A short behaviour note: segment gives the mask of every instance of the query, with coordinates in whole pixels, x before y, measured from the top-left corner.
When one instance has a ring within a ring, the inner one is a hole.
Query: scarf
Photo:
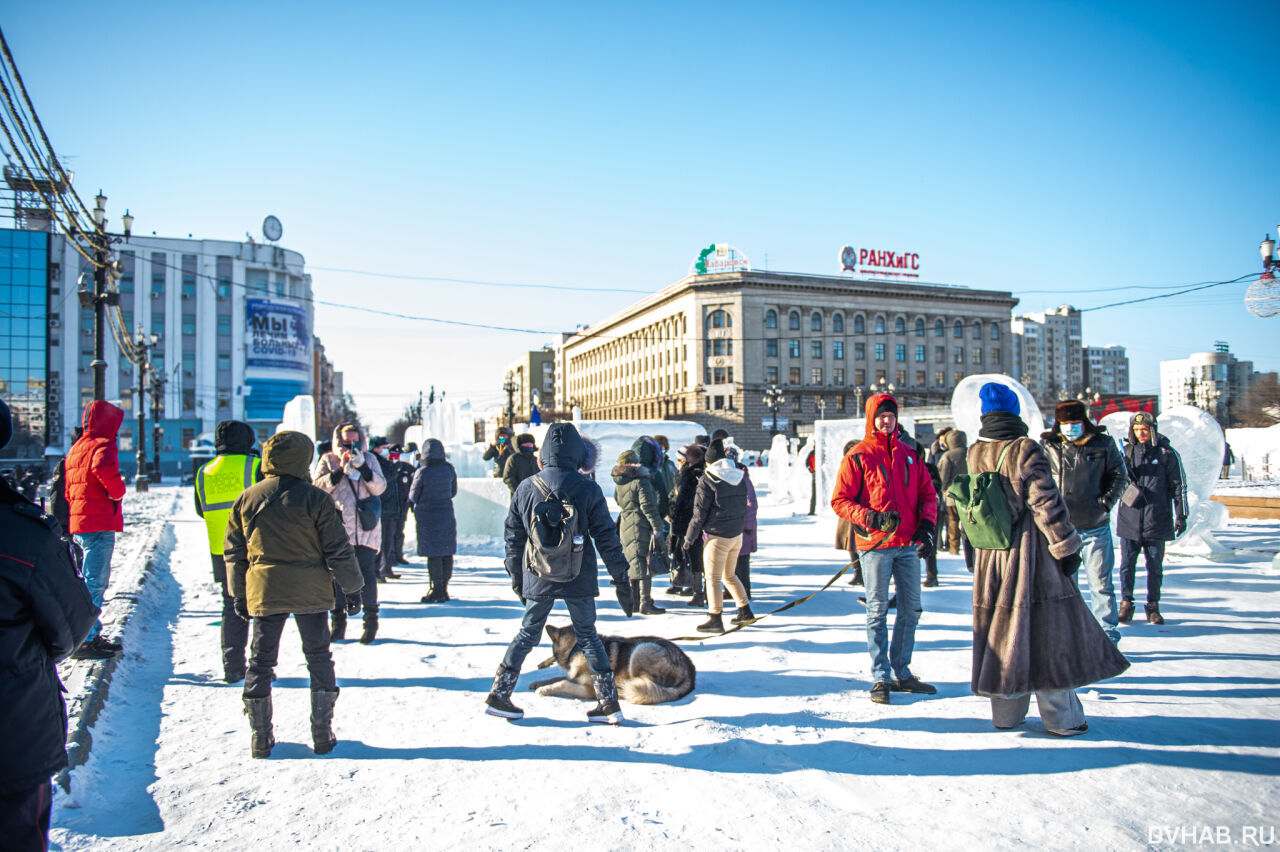
[[[999,441],[1014,439],[1028,435],[1028,427],[1018,415],[1004,411],[994,411],[981,415],[981,427],[979,433],[980,438]]]

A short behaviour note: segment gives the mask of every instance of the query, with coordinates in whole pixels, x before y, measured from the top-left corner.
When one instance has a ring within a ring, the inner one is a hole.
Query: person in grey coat
[[[443,443],[431,438],[425,445],[425,463],[415,473],[409,494],[409,501],[413,508],[417,538],[417,555],[427,557],[430,585],[427,593],[420,601],[424,603],[439,603],[449,601],[448,586],[453,570],[453,558],[457,549],[456,519],[452,500],[457,495],[457,477],[454,467],[447,461]]]
[[[957,476],[967,473],[967,436],[964,431],[957,429],[947,429],[939,438],[941,452],[938,458],[937,470],[939,476],[942,494],[946,495],[951,484]],[[954,555],[959,555],[961,548],[962,532],[957,511],[953,499],[945,496],[945,524],[948,551]],[[943,527],[940,516],[938,527]]]

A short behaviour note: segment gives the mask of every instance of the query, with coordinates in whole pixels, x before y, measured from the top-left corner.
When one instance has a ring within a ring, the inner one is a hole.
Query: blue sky
[[[160,4],[70,3],[13,5],[0,21],[55,146],[74,169],[82,196],[104,188],[113,218],[129,206],[141,233],[239,239],[271,212],[285,223],[282,244],[307,256],[318,298],[410,313],[539,329],[566,329],[601,318],[638,297],[624,292],[566,293],[373,278],[320,270],[325,267],[461,279],[652,291],[681,278],[701,246],[725,240],[771,269],[832,274],[843,243],[919,252],[924,280],[1015,291],[1027,312],[1071,302],[1083,308],[1158,292],[1118,289],[1228,279],[1259,269],[1257,243],[1280,222],[1277,186],[1280,86],[1268,40],[1277,17],[1274,3],[1224,3],[582,4]],[[427,384],[486,403],[498,400],[502,366],[545,337],[449,328],[320,307],[316,328],[375,428]],[[1247,314],[1241,284],[1084,316],[1085,342],[1128,345],[1135,391],[1156,391],[1159,360],[1208,349],[1219,339],[1261,369],[1280,369],[1279,324]]]

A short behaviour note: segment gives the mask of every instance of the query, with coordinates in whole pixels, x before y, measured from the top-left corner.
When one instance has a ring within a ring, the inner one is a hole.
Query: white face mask
[[[1083,434],[1085,424],[1081,423],[1065,423],[1061,424],[1061,433],[1070,440],[1078,440]]]

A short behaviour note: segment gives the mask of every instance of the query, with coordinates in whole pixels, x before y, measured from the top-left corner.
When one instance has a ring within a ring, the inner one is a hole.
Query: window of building
[[[832,342],[832,348],[833,358],[837,360],[844,360],[844,341],[837,340]]]
[[[801,383],[801,369],[798,367],[791,367],[789,370],[789,384],[798,385]]]
[[[981,365],[983,362],[983,351],[979,346],[972,349],[972,363],[975,365]]]
[[[716,356],[722,356],[726,354],[726,340],[723,338],[717,338],[711,341],[712,347],[712,354]]]
[[[151,255],[151,291],[153,295],[162,295],[165,290],[167,264],[166,263],[166,255],[161,252],[153,252]]]
[[[895,334],[906,334],[906,325],[904,317],[897,317],[895,320]]]
[[[1000,340],[1001,336],[1001,332],[999,324],[993,322],[990,326],[990,340]]]
[[[953,384],[958,385],[962,381],[964,373],[960,372],[953,372]]]
[[[791,409],[793,413],[801,413],[803,410],[803,402],[800,394],[791,394]]]
[[[865,333],[865,318],[859,314],[854,316],[854,333],[859,334]]]
[[[992,349],[991,352],[992,366],[999,365],[1001,361],[1001,349],[997,347]]]
[[[220,371],[231,371],[231,354],[217,354],[217,369]]]
[[[959,339],[963,338],[964,331],[963,326],[963,322],[958,319],[954,321],[953,328],[953,337]]]
[[[935,387],[945,387],[945,371],[935,371]]]
[[[712,374],[712,384],[723,384],[726,380],[726,373],[725,368],[719,367],[713,369]]]
[[[934,360],[940,362],[945,361],[945,346],[935,346]]]
[[[194,388],[191,389],[184,389],[182,394],[183,406],[183,411],[194,411],[195,407],[196,392]],[[187,431],[192,431],[191,438],[184,439],[184,446],[194,439],[194,430],[184,430],[184,438]]]
[[[791,311],[789,315],[789,328],[792,330],[800,330],[800,316],[798,311]]]
[[[879,384],[887,381],[886,374],[884,370],[876,370],[876,383]]]
[[[184,372],[188,375],[194,375],[195,371],[195,352],[184,352],[182,356],[182,363]]]
[[[823,331],[823,325],[822,314],[816,311],[811,314],[811,330],[819,332]]]
[[[964,351],[963,347],[954,347],[953,352],[953,363],[958,364],[964,364]]]
[[[857,369],[855,372],[855,384],[860,385],[866,385],[866,371],[863,369]]]
[[[196,319],[194,314],[183,314],[182,319],[182,335],[196,335]]]
[[[793,358],[799,358],[801,354],[800,351],[800,340],[788,340],[789,355]]]
[[[720,395],[717,395],[712,398],[713,403],[712,408],[715,410],[724,410],[724,396]]]
[[[915,377],[916,375],[915,383],[917,387],[924,387],[926,383],[926,375],[925,371],[916,371]]]
[[[774,384],[778,382],[778,366],[769,366],[765,368],[765,379],[767,383]]]
[[[777,312],[772,309],[765,312],[764,323],[766,328],[775,329],[778,327],[778,319]]]
[[[232,332],[231,325],[231,317],[228,315],[219,315],[217,318],[217,334],[229,336]]]
[[[854,357],[858,360],[866,360],[866,344],[861,342],[854,343]]]
[[[709,315],[707,321],[707,327],[712,328],[723,328],[732,326],[732,322],[727,312],[720,310],[716,310]]]
[[[133,293],[135,289],[135,275],[134,271],[135,263],[135,256],[133,251],[120,251],[120,259],[122,266],[122,273],[118,283],[119,292],[124,293]]]
[[[820,359],[823,357],[823,348],[821,340],[813,340],[811,343],[811,358]]]
[[[820,367],[811,368],[811,384],[822,384],[823,378],[823,369]]]
[[[934,336],[941,337],[945,336],[945,328],[944,321],[940,318],[935,321],[934,328]]]
[[[875,361],[884,361],[886,353],[886,344],[882,343],[875,343]]]
[[[886,326],[885,319],[882,315],[875,318],[875,334],[882,334],[886,333]]]
[[[845,385],[845,368],[841,367],[835,367],[832,372],[832,381],[834,385],[841,386]]]
[[[197,256],[184,254],[181,259],[181,294],[184,299],[194,299],[196,294]]]
[[[925,336],[926,332],[925,323],[923,318],[917,318],[914,325],[915,336]]]
[[[906,372],[903,370],[897,370],[895,374],[895,384],[900,388],[905,387],[906,383]]]
[[[897,344],[895,347],[895,360],[900,361],[906,361],[906,344]]]
[[[778,339],[769,339],[765,341],[765,355],[768,357],[778,357]]]
[[[977,340],[982,340],[982,325],[980,321],[975,320],[972,326],[972,339]]]
[[[230,296],[232,284],[232,259],[228,256],[218,256],[215,261],[216,283],[216,291],[219,298],[225,298]]]
[[[917,345],[915,348],[915,362],[926,362],[926,346],[922,345]]]
[[[832,319],[832,327],[834,333],[844,333],[844,319],[842,314],[836,313]]]

